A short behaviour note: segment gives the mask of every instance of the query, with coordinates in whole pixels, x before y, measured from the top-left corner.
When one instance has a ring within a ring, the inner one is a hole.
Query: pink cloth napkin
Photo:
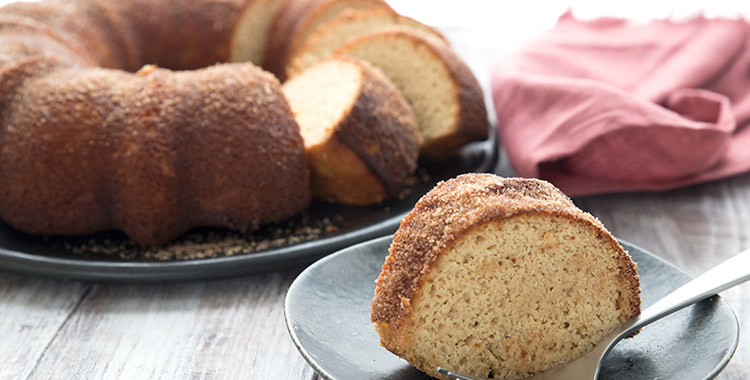
[[[643,190],[664,190],[726,177],[750,170],[750,24],[743,20],[695,18],[685,22],[658,21],[637,25],[618,19],[601,19],[583,23],[568,13],[561,17],[556,27],[537,41],[530,43],[510,60],[494,66],[492,78],[493,99],[498,118],[501,140],[517,175],[547,179],[571,196]]]

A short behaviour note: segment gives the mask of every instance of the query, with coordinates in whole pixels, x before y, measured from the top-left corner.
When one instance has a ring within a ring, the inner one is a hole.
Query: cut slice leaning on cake
[[[402,96],[382,72],[365,61],[342,57],[326,60],[312,67],[284,84],[283,90],[299,125],[304,142],[306,158],[311,171],[311,187],[314,197],[325,201],[359,205],[376,203],[399,193],[417,166],[418,146],[420,140],[413,112]]]
[[[486,139],[489,127],[482,91],[476,79],[468,68],[454,52],[440,39],[431,34],[419,32],[411,28],[392,27],[386,30],[362,34],[353,38],[334,52],[334,56],[339,55],[350,56],[365,60],[382,70],[404,95],[414,109],[423,142],[419,153],[429,159],[448,157],[468,142]]]
[[[432,28],[408,17],[400,15],[389,8],[377,8],[373,9],[362,9],[348,10],[320,26],[308,37],[291,59],[286,68],[287,77],[291,78],[317,62],[328,57],[337,49],[346,43],[349,39],[365,33],[381,30],[396,26],[422,31],[431,34],[447,43],[448,43],[440,33]]]

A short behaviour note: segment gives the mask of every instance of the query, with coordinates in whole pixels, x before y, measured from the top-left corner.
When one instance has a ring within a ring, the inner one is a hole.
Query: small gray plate
[[[329,380],[426,379],[430,378],[380,346],[378,337],[369,319],[370,305],[374,292],[375,283],[392,238],[384,237],[350,247],[320,260],[306,269],[289,288],[285,302],[286,323],[292,339],[302,355],[322,377]],[[709,299],[680,311],[645,328],[634,338],[620,342],[606,359],[599,379],[709,379],[715,377],[729,362],[738,344],[739,326],[737,318],[730,306],[717,295]],[[619,241],[637,263],[642,287],[642,301],[646,307],[688,281],[690,277],[669,263],[633,245]]]

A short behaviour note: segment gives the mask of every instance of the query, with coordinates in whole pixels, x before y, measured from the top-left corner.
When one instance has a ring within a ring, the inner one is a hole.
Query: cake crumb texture
[[[518,379],[549,369],[579,357],[617,326],[636,315],[640,309],[640,289],[635,263],[595,217],[580,210],[562,193],[549,183],[534,179],[502,178],[489,174],[468,174],[440,184],[420,200],[396,233],[378,281],[371,316],[383,346],[427,373],[439,377],[434,371],[437,366],[479,377]]]

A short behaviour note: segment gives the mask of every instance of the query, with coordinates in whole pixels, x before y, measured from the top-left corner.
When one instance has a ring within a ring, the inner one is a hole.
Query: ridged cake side
[[[109,69],[57,70],[38,78],[30,79],[8,99],[1,118],[6,128],[0,135],[0,217],[12,226],[32,234],[85,234],[110,229],[121,229],[140,244],[157,246],[196,226],[218,226],[246,230],[259,224],[286,219],[306,207],[310,199],[307,167],[300,133],[276,79],[250,64],[225,64],[188,72],[148,68],[134,74]]]

